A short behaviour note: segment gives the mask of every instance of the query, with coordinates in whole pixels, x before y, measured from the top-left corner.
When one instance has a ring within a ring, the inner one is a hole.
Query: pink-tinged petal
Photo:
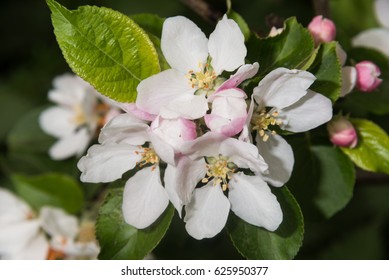
[[[204,116],[204,119],[207,126],[212,132],[216,132],[221,134],[227,137],[230,137],[236,135],[241,132],[246,122],[246,116],[238,118],[232,119],[228,119],[224,117],[221,117],[217,115],[210,114]]]
[[[100,133],[98,141],[103,144],[112,143],[124,143],[132,145],[142,145],[149,140],[148,132],[149,126],[141,120],[136,118],[132,115],[128,113],[124,113],[119,115],[114,118],[103,127]]]
[[[283,129],[294,132],[302,132],[310,130],[329,121],[332,117],[332,103],[330,99],[326,97],[321,94],[308,90],[308,92],[306,95],[293,105],[283,109],[280,113],[280,118],[284,118],[286,121],[282,126]]]
[[[253,77],[258,71],[259,67],[259,65],[256,61],[254,64],[247,64],[243,65],[239,68],[235,74],[231,75],[229,79],[222,84],[217,90],[216,92],[221,91],[227,89],[234,88],[236,87],[244,81],[248,79]]]
[[[263,178],[270,184],[275,187],[280,187],[284,185],[289,179],[293,170],[294,160],[294,156],[293,151],[291,147],[281,136],[277,135],[271,135],[265,143],[262,139],[258,134],[256,138],[257,146],[259,152],[263,157],[265,161],[269,167],[268,174],[263,175]]]
[[[329,19],[325,18],[321,15],[319,15],[315,17],[314,16],[313,20],[309,23],[308,28],[314,40],[315,44],[315,45],[319,45],[321,43],[326,42],[330,42],[334,40],[336,36],[336,27],[334,23],[334,22]]]
[[[59,160],[65,159],[76,155],[78,156],[84,153],[88,146],[93,136],[87,128],[81,128],[73,134],[60,139],[49,149],[49,154],[52,159]]]
[[[358,143],[358,136],[356,131],[354,127],[350,121],[346,117],[340,116],[335,116],[327,125],[327,129],[330,137],[330,141],[334,144],[338,146],[352,148],[356,147]]]
[[[229,71],[233,71],[243,64],[247,53],[246,47],[244,43],[244,37],[239,27],[236,22],[231,19],[228,19],[225,14],[222,19],[218,23],[215,29],[211,35],[210,34],[208,45],[209,53],[212,59],[211,64],[213,68],[217,75],[223,72],[224,70]]]
[[[153,134],[157,135],[161,140],[173,147],[173,149],[177,152],[181,151],[181,146],[187,141],[195,139],[197,135],[196,130],[196,124],[192,121],[180,118],[178,119],[165,119],[160,116],[158,116],[153,122],[150,127]]]
[[[167,119],[181,118],[190,119],[197,119],[203,117],[208,109],[208,104],[207,100],[204,95],[191,95],[185,94],[187,95],[182,95],[171,101],[171,102],[161,109],[160,115]]]
[[[123,201],[122,208],[124,220],[129,224],[139,229],[144,229],[151,225],[165,210],[169,203],[168,196],[161,182],[160,175],[160,171],[158,166],[152,166],[143,169],[138,172],[126,182],[125,188],[123,194]]]
[[[381,52],[388,57],[389,57],[389,29],[383,28],[373,28],[364,31],[360,33],[352,39],[352,45],[355,47],[362,47],[371,48],[377,50]]]
[[[196,186],[205,176],[207,171],[205,159],[201,158],[198,160],[191,160],[187,157],[183,156],[179,159],[176,167],[169,165],[166,170],[164,179],[165,183],[165,188],[169,196],[170,201],[172,202],[181,217],[181,212],[182,206],[187,204],[191,201],[192,194]]]
[[[123,103],[121,106],[122,109],[126,112],[131,114],[137,118],[141,120],[149,121],[153,121],[156,117],[156,115],[150,114],[149,113],[145,111],[140,109],[136,104],[137,103]]]
[[[252,225],[262,227],[270,231],[275,231],[281,223],[283,219],[283,214],[280,205],[277,200],[276,196],[272,194],[268,185],[258,176],[248,176],[241,173],[234,174],[229,183],[229,191],[228,195],[231,205],[231,209],[236,215]]]
[[[365,92],[370,92],[374,90],[382,83],[382,79],[378,78],[381,74],[380,68],[377,65],[370,61],[361,61],[355,65],[355,67],[357,74],[357,80],[356,85],[359,90]]]
[[[342,85],[341,92],[340,96],[343,97],[345,96],[353,90],[355,86],[357,78],[357,72],[355,68],[355,67],[350,66],[346,66],[342,68]]]
[[[137,88],[138,94],[136,102],[136,106],[141,110],[153,115],[158,115],[162,107],[166,106],[175,99],[187,95],[192,95],[196,91],[190,85],[188,79],[180,72],[173,69],[168,69],[141,81]]]
[[[120,178],[125,172],[134,168],[136,164],[141,158],[138,147],[133,146],[126,144],[109,144],[105,145],[93,145],[88,151],[87,155],[81,158],[77,164],[78,168],[82,173],[80,178],[82,182],[89,182],[93,183],[106,182],[111,182]]]
[[[44,132],[48,134],[57,138],[63,137],[67,136],[71,134],[76,130],[77,126],[76,122],[74,120],[74,111],[70,110],[60,107],[54,106],[56,107],[51,107],[45,110],[40,114],[39,118],[39,122],[40,126]]]
[[[214,186],[212,181],[205,186],[195,190],[191,202],[185,207],[186,215],[184,219],[186,225],[186,229],[189,234],[196,239],[210,238],[213,237],[223,229],[227,220],[230,208],[230,203],[219,185]]]
[[[382,25],[383,26],[389,29],[389,1],[387,0],[376,0],[374,4],[375,4],[375,11],[377,18]]]
[[[260,82],[258,86],[254,88],[253,95],[255,100],[260,106],[273,107],[280,109],[289,106],[297,101],[307,93],[307,90],[316,79],[314,75],[306,71],[298,70],[292,70],[284,68],[277,68],[265,76]]]
[[[79,231],[78,221],[76,217],[68,214],[62,209],[53,207],[45,206],[40,209],[40,213],[39,218],[41,222],[41,225],[45,232],[52,237],[59,236],[72,239],[76,238]]]
[[[161,49],[167,61],[171,67],[185,74],[191,70],[197,70],[199,63],[205,63],[208,56],[208,46],[207,48],[208,41],[204,33],[193,22],[186,18],[181,16],[177,16],[175,17],[167,18],[163,25],[161,41]]]

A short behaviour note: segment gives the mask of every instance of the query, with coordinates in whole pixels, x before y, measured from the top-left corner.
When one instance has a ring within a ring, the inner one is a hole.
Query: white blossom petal
[[[114,118],[103,127],[100,133],[98,141],[103,144],[112,143],[124,143],[132,145],[142,145],[149,140],[147,131],[149,126],[141,120],[138,119],[127,113],[118,115]]]
[[[246,47],[244,43],[244,37],[239,27],[235,21],[231,19],[228,19],[225,14],[222,19],[218,23],[215,29],[212,34],[210,34],[208,45],[209,53],[212,59],[211,64],[213,68],[217,75],[223,72],[224,70],[229,71],[233,71],[243,64],[247,53]]]
[[[75,116],[73,111],[58,106],[54,106],[47,109],[42,112],[39,117],[39,122],[40,126],[44,132],[48,134],[57,138],[65,137],[71,134],[76,130],[77,126],[76,122],[73,120]]]
[[[81,176],[81,181],[94,183],[105,182],[111,182],[117,179],[121,178],[122,174],[129,170],[133,169],[138,161],[141,159],[141,155],[137,152],[139,148],[126,144],[113,144],[111,145],[93,145],[88,151],[87,155],[80,159],[77,166],[82,173]]]
[[[206,156],[219,156],[219,151],[220,145],[226,138],[225,136],[220,134],[211,132],[208,132],[203,135],[192,141],[187,142],[182,145],[182,152],[187,155],[192,159],[197,159]]]
[[[263,175],[264,179],[273,186],[280,187],[284,185],[289,179],[291,175],[293,169],[294,161],[294,156],[293,151],[291,147],[282,137],[278,135],[271,135],[265,143],[257,133],[256,141],[259,152],[263,157],[265,161],[269,167],[268,174]]]
[[[362,47],[371,48],[377,50],[381,52],[388,57],[389,57],[389,29],[383,28],[373,28],[364,31],[355,36],[352,40],[352,45],[355,47]]]
[[[357,78],[357,72],[355,68],[356,67],[349,66],[347,66],[342,68],[342,85],[341,92],[340,96],[343,97],[352,91],[355,86]]]
[[[248,176],[241,173],[234,174],[229,183],[229,192],[228,196],[231,204],[231,210],[239,217],[247,222],[256,226],[263,227],[269,231],[273,231],[277,229],[283,219],[282,211],[280,205],[277,200],[276,196],[272,194],[268,185],[258,176]]]
[[[375,11],[377,18],[382,25],[383,26],[389,29],[389,1],[387,0],[376,0],[374,4],[375,4]]]
[[[177,16],[175,17],[171,17],[166,19],[163,25],[161,40],[161,49],[167,61],[172,68],[176,69],[185,74],[191,70],[197,70],[199,63],[205,63],[208,56],[208,46],[207,48],[208,41],[204,33],[190,20],[182,16]]]
[[[194,191],[191,202],[185,207],[186,215],[184,219],[186,225],[186,229],[189,234],[196,239],[210,238],[213,237],[223,229],[226,223],[228,216],[230,207],[230,203],[219,185],[214,186],[211,180],[207,185]]]
[[[78,221],[76,217],[68,214],[62,209],[53,207],[45,206],[40,209],[40,213],[39,218],[41,221],[41,225],[44,230],[48,234],[53,237],[55,236],[59,236],[74,239],[77,235],[79,230]]]
[[[55,144],[50,147],[49,151],[50,157],[56,160],[61,160],[76,155],[80,155],[84,153],[88,146],[91,140],[92,136],[86,127],[80,129],[73,134],[67,136],[58,140]]]
[[[277,68],[264,77],[253,91],[254,100],[261,106],[274,107],[281,109],[294,103],[301,98],[307,93],[307,90],[316,79],[314,75],[306,71],[298,70],[292,70],[284,68]]]
[[[166,170],[164,179],[165,181],[165,187],[171,201],[176,208],[181,218],[181,212],[182,206],[187,204],[191,201],[192,194],[196,186],[205,176],[207,171],[206,163],[203,157],[197,160],[192,160],[185,156],[181,156],[178,162],[176,167],[169,165]]]
[[[122,207],[124,220],[129,224],[139,229],[145,228],[151,225],[165,210],[169,203],[168,196],[161,182],[159,167],[157,166],[152,166],[150,167],[144,168],[138,172],[126,182],[125,188],[123,194],[123,202]]]
[[[49,243],[43,233],[39,233],[34,236],[22,250],[14,254],[12,254],[12,259],[17,260],[43,260],[47,259],[48,254],[49,250]]]
[[[157,135],[150,130],[149,130],[148,134],[150,139],[151,144],[152,142],[152,147],[155,151],[159,158],[163,160],[164,162],[172,165],[176,165],[176,161],[175,152],[174,148],[168,143],[166,142]]]
[[[192,120],[193,119],[197,119],[203,117],[206,113],[208,109],[208,104],[207,100],[204,95],[194,95],[184,94],[178,97],[173,100],[167,105],[161,109],[160,115],[164,118],[169,119],[179,118],[183,118]]]
[[[302,132],[307,131],[325,123],[329,121],[332,117],[332,103],[330,99],[326,97],[321,94],[309,90],[307,94],[297,102],[293,105],[283,109],[280,113],[280,118],[286,119],[286,123],[282,127],[283,129],[294,132]]]
[[[192,95],[196,91],[190,85],[188,80],[185,75],[174,69],[168,69],[141,81],[137,88],[138,93],[136,102],[136,106],[140,109],[150,114],[159,115],[161,108],[166,106],[175,99],[187,95]]]
[[[10,191],[4,188],[0,188],[0,229],[8,224],[16,223],[25,220],[32,215],[32,211],[29,205],[22,200]]]

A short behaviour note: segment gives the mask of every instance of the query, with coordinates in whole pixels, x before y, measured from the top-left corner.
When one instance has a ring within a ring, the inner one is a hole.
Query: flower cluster
[[[45,206],[40,209],[39,213],[34,212],[29,205],[11,192],[3,188],[0,188],[0,225],[1,229],[0,238],[0,259],[36,259],[40,260],[49,259],[96,259],[99,252],[99,248],[94,236],[94,223],[87,221],[80,224],[77,218],[68,214],[60,208]]]
[[[138,96],[135,104],[126,105],[126,113],[116,116],[102,128],[98,141],[77,164],[82,173],[81,180],[87,182],[111,182],[122,177],[129,170],[137,171],[125,183],[122,208],[125,221],[136,228],[142,229],[151,225],[164,211],[170,201],[185,221],[188,233],[196,239],[209,238],[219,233],[225,226],[230,210],[247,223],[273,231],[277,229],[283,219],[281,207],[270,187],[282,187],[290,177],[294,163],[293,150],[281,135],[283,131],[292,132],[308,131],[330,120],[332,116],[332,103],[328,98],[309,89],[316,77],[307,71],[279,68],[269,73],[249,92],[245,92],[241,86],[244,81],[248,81],[256,75],[259,68],[259,63],[244,64],[247,52],[243,36],[236,22],[224,16],[208,38],[193,22],[182,16],[165,19],[161,41],[162,52],[171,68],[141,81],[138,87]]]

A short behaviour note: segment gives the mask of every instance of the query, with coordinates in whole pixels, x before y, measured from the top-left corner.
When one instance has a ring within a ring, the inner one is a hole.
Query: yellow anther
[[[279,126],[283,124],[282,120],[278,118],[280,113],[276,110],[271,110],[267,113],[266,109],[262,109],[261,111],[254,113],[251,121],[252,127],[253,130],[257,130],[259,135],[265,143],[268,139],[269,139],[270,135],[276,135],[277,133],[275,130],[269,129],[269,126]]]
[[[148,164],[150,164],[154,165],[151,170],[154,171],[156,167],[156,166],[159,162],[159,158],[154,149],[152,148],[148,148],[140,146],[139,145],[139,149],[141,149],[141,151],[135,151],[135,154],[140,155],[143,157],[136,163],[140,168]]]
[[[204,183],[208,183],[212,177],[214,180],[213,182],[214,186],[221,185],[223,191],[228,190],[228,182],[231,178],[231,175],[235,172],[237,168],[235,164],[231,162],[228,162],[228,158],[220,155],[217,157],[211,157],[207,158],[208,164],[206,165],[207,169],[206,178],[203,178],[202,181]]]
[[[214,86],[214,82],[217,77],[215,71],[214,72],[212,68],[207,62],[204,66],[202,63],[199,63],[199,71],[195,73],[192,69],[184,76],[189,79],[189,84],[190,84],[192,88],[208,90],[212,90]]]

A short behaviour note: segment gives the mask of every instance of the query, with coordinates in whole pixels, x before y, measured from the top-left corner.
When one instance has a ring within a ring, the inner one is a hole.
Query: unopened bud
[[[335,116],[327,125],[327,129],[329,133],[330,137],[330,141],[334,144],[338,146],[344,147],[353,148],[358,144],[358,138],[357,133],[354,127],[350,121],[346,118],[342,116]]]
[[[329,19],[325,18],[321,15],[317,15],[319,16],[314,17],[308,26],[308,30],[309,30],[314,40],[316,46],[324,42],[329,42],[334,40],[336,35],[336,27],[334,23],[334,22]]]
[[[370,61],[363,61],[356,64],[355,67],[357,71],[357,80],[356,85],[359,90],[365,92],[370,92],[377,88],[380,84],[381,84],[382,80],[378,78],[380,76],[381,72],[379,67]]]

